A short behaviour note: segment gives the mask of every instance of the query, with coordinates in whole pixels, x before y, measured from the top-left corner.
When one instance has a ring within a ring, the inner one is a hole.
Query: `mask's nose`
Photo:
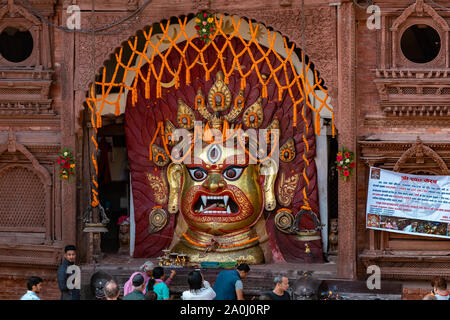
[[[215,192],[226,187],[226,183],[220,173],[210,173],[208,177],[203,184],[203,188],[204,187],[212,192]]]

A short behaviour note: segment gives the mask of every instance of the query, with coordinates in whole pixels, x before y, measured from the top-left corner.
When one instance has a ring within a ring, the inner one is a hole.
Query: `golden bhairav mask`
[[[175,251],[189,254],[190,260],[196,262],[209,260],[216,261],[228,261],[240,259],[249,263],[263,263],[264,257],[258,242],[259,237],[254,227],[261,218],[265,206],[268,211],[275,208],[274,182],[276,174],[261,176],[261,169],[263,165],[250,163],[249,158],[245,156],[245,151],[239,146],[232,148],[224,147],[220,144],[207,144],[192,164],[181,164],[173,163],[169,165],[167,172],[170,188],[168,206],[173,212],[178,209],[189,229],[183,234],[180,242],[174,247]]]
[[[269,161],[250,161],[249,145],[258,145],[256,139],[239,137],[240,127],[232,123],[242,112],[245,102],[241,92],[235,97],[233,109],[229,110],[232,100],[231,93],[223,81],[223,74],[219,71],[216,75],[216,81],[209,92],[207,101],[214,113],[210,113],[205,106],[206,100],[199,89],[194,106],[206,122],[200,129],[201,151],[189,154],[189,162],[183,161],[172,162],[168,167],[167,174],[169,185],[168,209],[170,213],[180,213],[187,225],[187,231],[183,233],[179,244],[174,247],[176,251],[190,254],[191,260],[202,261],[200,253],[193,254],[192,250],[201,250],[205,261],[213,256],[217,260],[233,260],[229,252],[236,252],[234,259],[241,258],[248,262],[259,263],[264,261],[261,250],[257,248],[259,238],[254,228],[261,218],[264,208],[270,212],[276,205],[274,186],[276,175],[276,163]],[[179,99],[177,120],[179,128],[192,131],[184,144],[189,143],[199,137],[197,129],[194,125],[195,119],[193,110]],[[243,121],[251,128],[258,128],[262,122],[261,99],[257,99],[243,114]],[[161,147],[161,151],[154,151],[155,161],[161,162],[168,157]],[[278,122],[272,122],[269,129],[275,132],[278,128]],[[173,138],[173,130],[166,130],[164,135]],[[260,172],[271,168],[273,173],[265,175]],[[214,131],[222,134],[218,142],[215,138]],[[263,136],[270,142],[274,137]],[[237,137],[237,140],[229,144],[229,140]],[[165,128],[175,127],[170,123]],[[228,253],[220,257],[221,251]]]
[[[168,171],[169,184],[180,191],[179,210],[190,228],[213,235],[222,235],[253,226],[262,213],[263,207],[263,186],[264,178],[260,176],[260,169],[258,164],[251,164],[247,162],[243,164],[237,164],[234,157],[245,153],[238,148],[234,149],[223,148],[219,145],[213,144],[204,148],[198,160],[193,164],[184,165],[170,164]],[[175,207],[178,201],[176,193],[172,193],[169,199],[169,207]],[[178,180],[178,172],[181,172],[181,180]]]

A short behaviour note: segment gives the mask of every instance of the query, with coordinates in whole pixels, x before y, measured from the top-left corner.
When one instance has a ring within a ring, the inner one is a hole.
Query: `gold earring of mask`
[[[265,177],[263,186],[265,203],[265,208],[267,211],[271,211],[275,209],[276,205],[276,201],[274,188],[277,175],[277,168],[275,162],[270,159],[261,164],[261,174],[264,174]]]
[[[178,203],[179,199],[178,198],[180,193],[181,185],[182,172],[183,172],[182,166],[179,164],[172,163],[168,166],[167,173],[167,177],[169,184],[169,190],[168,211],[174,215],[178,210]]]

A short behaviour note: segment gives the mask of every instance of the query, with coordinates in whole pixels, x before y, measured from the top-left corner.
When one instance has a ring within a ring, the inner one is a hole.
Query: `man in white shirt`
[[[203,275],[198,271],[193,271],[188,274],[188,281],[190,290],[184,291],[181,298],[183,300],[211,300],[217,295],[211,287],[208,281],[204,280]]]
[[[40,299],[37,294],[41,292],[42,286],[42,284],[43,280],[39,277],[33,276],[31,277],[30,277],[27,283],[27,285],[28,291],[19,299],[22,300],[40,300]]]

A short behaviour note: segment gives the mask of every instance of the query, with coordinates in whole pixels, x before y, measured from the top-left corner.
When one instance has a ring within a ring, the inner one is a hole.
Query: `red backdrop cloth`
[[[162,88],[162,97],[156,100],[156,81],[152,76],[150,82],[150,99],[145,99],[145,83],[139,79],[137,85],[137,103],[132,107],[131,92],[128,93],[125,115],[125,125],[128,155],[131,172],[136,228],[134,257],[154,257],[160,255],[162,249],[169,247],[174,231],[177,216],[171,215],[168,225],[159,233],[150,235],[148,231],[148,216],[153,207],[159,205],[154,199],[154,195],[146,176],[147,172],[166,179],[166,168],[158,168],[149,158],[149,145],[155,133],[158,122],[169,120],[177,126],[177,100],[181,99],[194,110],[194,99],[200,87],[205,97],[215,80],[216,71],[221,70],[220,61],[210,75],[210,80],[206,82],[204,67],[198,63],[191,70],[191,85],[186,85],[185,71],[184,66],[181,72],[180,88]],[[305,183],[302,173],[305,164],[302,158],[304,146],[302,136],[304,125],[301,114],[302,105],[297,105],[297,127],[293,127],[293,104],[288,92],[284,90],[281,101],[278,101],[278,87],[272,78],[267,88],[268,98],[263,100],[264,120],[261,128],[267,127],[276,116],[280,121],[280,146],[290,137],[294,138],[297,155],[293,161],[288,163],[280,162],[280,169],[275,189],[276,191],[282,171],[287,177],[291,176],[293,171],[300,174],[300,180],[297,186],[293,200],[289,208],[295,215],[304,203],[302,190]],[[279,204],[273,212],[264,212],[271,250],[275,261],[322,262],[322,250],[321,239],[308,242],[311,252],[306,254],[304,243],[295,239],[295,235],[286,235],[276,229],[273,220],[277,210],[281,208]],[[306,156],[310,164],[307,168],[306,173],[310,182],[307,193],[311,209],[319,215],[317,177],[317,172],[314,160],[316,149],[312,115],[312,111],[306,107],[305,112],[309,130],[307,136],[309,151]],[[263,91],[254,69],[247,79],[244,94],[246,107],[254,103]],[[241,79],[238,71],[234,71],[230,77],[228,86],[235,98],[239,92]],[[216,50],[211,46],[204,53],[207,67],[211,68],[217,58]],[[176,70],[180,61],[180,55],[175,49],[168,55],[167,61],[172,70]],[[245,74],[252,67],[252,62],[248,53],[238,58]],[[231,70],[233,55],[228,46],[223,53],[226,71]],[[300,229],[315,228],[311,218],[305,215],[300,224]],[[188,65],[192,64],[198,53],[191,46],[186,53]],[[231,39],[231,44],[236,52],[240,52],[244,46],[239,39]],[[280,63],[274,54],[270,52],[268,56],[273,68],[277,67]],[[250,48],[255,60],[263,56],[253,43]],[[161,82],[170,83],[174,76],[165,70]],[[270,75],[270,70],[265,61],[259,65],[261,73]],[[158,56],[153,63],[158,74],[162,62]],[[224,46],[225,40],[219,37],[214,40],[219,49]],[[297,88],[293,86],[293,94],[296,100],[300,99],[301,95]],[[145,78],[149,69],[149,64],[140,67]],[[288,67],[286,71],[290,80],[293,76],[292,69]],[[195,39],[194,43],[199,47],[204,46],[200,39]],[[242,113],[234,123],[242,123]],[[154,143],[163,146],[159,136]],[[196,119],[202,119],[199,113],[195,111]],[[281,84],[285,85],[285,80],[281,80]],[[162,206],[167,210],[167,203]],[[280,74],[285,72],[281,67]],[[183,48],[185,43],[178,46]]]

